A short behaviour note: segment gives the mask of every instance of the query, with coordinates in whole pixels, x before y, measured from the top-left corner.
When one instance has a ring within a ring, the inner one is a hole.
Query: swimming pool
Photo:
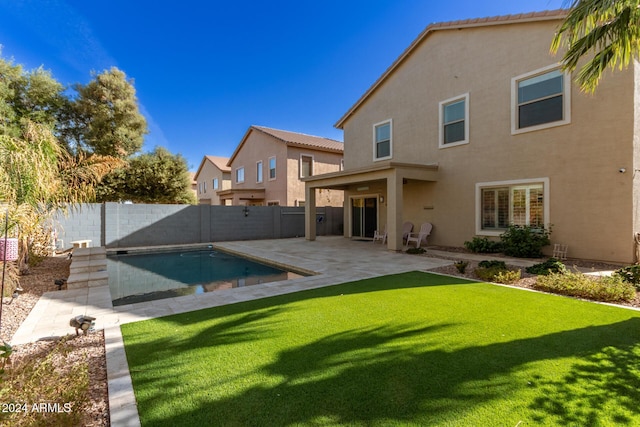
[[[253,285],[302,277],[301,275],[222,252],[210,250],[124,254],[108,255],[107,260],[107,268],[111,295],[114,306],[194,294],[199,294],[219,290]]]

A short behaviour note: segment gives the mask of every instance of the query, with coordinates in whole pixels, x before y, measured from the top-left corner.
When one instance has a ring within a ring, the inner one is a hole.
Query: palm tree
[[[96,196],[94,188],[104,175],[114,168],[121,165],[123,161],[107,156],[87,156],[83,154],[72,155],[63,148],[47,126],[24,119],[21,123],[21,135],[0,134],[0,202],[9,213],[14,234],[19,235],[19,254],[18,265],[21,272],[27,271],[29,258],[33,243],[38,240],[38,236],[46,236],[50,231],[47,226],[56,210],[91,200]]]
[[[562,61],[564,70],[574,71],[584,57],[588,61],[581,66],[576,79],[582,90],[592,93],[596,89],[604,71],[608,68],[616,68],[622,69],[628,66],[632,59],[637,58],[640,51],[640,0],[571,0],[567,17],[558,30],[553,40],[551,49],[554,53],[562,48],[566,48]]]

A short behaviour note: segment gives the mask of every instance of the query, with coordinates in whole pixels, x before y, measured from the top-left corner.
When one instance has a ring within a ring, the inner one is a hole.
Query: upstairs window
[[[263,163],[262,161],[258,161],[256,165],[256,182],[258,183],[262,183],[263,181]]]
[[[547,68],[512,79],[512,100],[512,133],[517,133],[570,123],[570,87],[568,75],[557,68],[551,69]]]
[[[214,190],[218,190],[219,188],[219,179],[217,178],[213,178],[213,183],[212,181],[213,187]]]
[[[469,124],[468,123],[468,94],[447,100],[440,103],[439,119],[440,123],[439,145],[441,148],[464,144],[468,143]]]
[[[382,160],[392,158],[392,122],[390,120],[374,125],[374,160]]]
[[[244,167],[240,167],[236,169],[236,183],[243,183],[244,181]]]
[[[308,177],[313,176],[313,157],[311,156],[305,155],[301,155],[300,160],[300,178],[304,178]]]
[[[276,179],[276,159],[275,157],[271,157],[270,159],[269,157],[269,179],[272,180]]]

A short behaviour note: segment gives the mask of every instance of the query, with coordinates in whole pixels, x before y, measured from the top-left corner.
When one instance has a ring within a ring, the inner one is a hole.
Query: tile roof
[[[302,146],[310,147],[326,151],[343,152],[343,143],[339,141],[327,138],[300,133],[270,128],[262,126],[257,126],[253,125],[251,128],[270,135],[289,145]]]
[[[344,123],[389,76],[409,57],[415,48],[419,45],[432,33],[439,30],[446,30],[490,26],[520,23],[528,22],[558,20],[564,19],[568,12],[568,9],[557,9],[544,11],[498,16],[434,23],[427,26],[423,31],[373,84],[360,98],[338,121],[334,126],[340,129],[343,127]]]
[[[227,165],[229,158],[216,156],[206,155],[205,157],[210,161],[223,172],[230,172],[231,168]]]

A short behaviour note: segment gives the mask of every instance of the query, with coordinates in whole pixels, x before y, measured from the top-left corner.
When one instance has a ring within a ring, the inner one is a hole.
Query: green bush
[[[521,270],[507,270],[500,272],[493,277],[493,282],[497,283],[506,284],[511,284],[517,282],[521,277]]]
[[[640,265],[629,265],[631,266],[624,267],[620,269],[615,271],[615,275],[622,277],[624,281],[633,284],[638,289],[640,289]]]
[[[521,276],[521,271],[519,270],[512,271],[507,269],[506,266],[495,265],[484,267],[480,266],[474,271],[477,277],[484,281],[506,284],[513,283],[519,280]],[[500,261],[496,262],[500,264]]]
[[[483,268],[491,268],[495,267],[503,270],[507,270],[507,267],[505,262],[504,261],[496,260],[484,260],[479,262],[478,267]]]
[[[502,246],[501,242],[489,240],[487,237],[480,237],[474,236],[471,241],[465,241],[464,244],[465,248],[475,253],[496,253],[502,251]]]
[[[546,261],[526,268],[526,272],[531,274],[542,275],[547,275],[551,273],[567,273],[568,271],[567,267],[559,260],[552,257]]]
[[[408,248],[406,251],[406,253],[411,254],[422,254],[426,252],[427,251],[423,248],[419,248],[411,247],[413,248]]]
[[[542,247],[550,245],[550,236],[551,232],[550,228],[526,226],[510,225],[508,229],[500,236],[504,253],[509,256],[528,258],[538,258],[543,256],[542,251]]]
[[[552,273],[545,276],[539,276],[536,283],[535,288],[541,290],[554,293],[571,296],[607,302],[613,302],[630,301],[635,297],[636,291],[633,285],[624,281],[621,277],[616,275],[612,276],[592,277],[579,273],[568,272],[566,273]]]

